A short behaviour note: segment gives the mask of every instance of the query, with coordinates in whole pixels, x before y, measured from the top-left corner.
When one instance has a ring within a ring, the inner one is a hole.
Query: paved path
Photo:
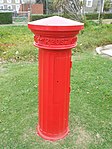
[[[104,24],[112,24],[112,19],[103,19],[102,22]],[[92,20],[98,23],[100,21],[96,20]]]
[[[111,57],[112,57],[112,44],[104,46],[101,47],[97,47],[96,49],[96,52],[101,55],[107,55]]]

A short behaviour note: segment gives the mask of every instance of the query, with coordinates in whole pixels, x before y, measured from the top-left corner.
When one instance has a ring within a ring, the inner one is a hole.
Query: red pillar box
[[[39,120],[37,130],[39,135],[43,138],[48,140],[52,140],[52,141],[64,138],[68,133],[69,130],[68,125],[69,107],[70,85],[70,71],[72,62],[71,61],[71,49],[75,47],[76,45],[77,39],[77,35],[79,31],[83,29],[83,23],[80,23],[69,19],[61,18],[63,17],[53,16],[55,17],[51,17],[35,21],[28,23],[28,26],[30,30],[34,33],[34,45],[39,48]]]

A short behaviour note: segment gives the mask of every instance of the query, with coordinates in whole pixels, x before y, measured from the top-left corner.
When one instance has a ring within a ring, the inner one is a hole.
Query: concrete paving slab
[[[96,49],[96,52],[101,55],[107,55],[111,57],[112,57],[112,44],[104,46],[101,47],[97,47]]]
[[[112,49],[108,50],[103,50],[102,53],[107,55],[112,56]]]

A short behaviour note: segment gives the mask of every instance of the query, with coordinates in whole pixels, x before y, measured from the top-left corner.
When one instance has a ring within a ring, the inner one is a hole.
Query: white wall
[[[22,3],[35,3],[36,0],[22,0]]]

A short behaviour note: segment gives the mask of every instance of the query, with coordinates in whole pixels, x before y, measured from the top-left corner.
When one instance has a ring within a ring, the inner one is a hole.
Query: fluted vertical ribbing
[[[69,98],[70,78],[70,70],[71,54],[71,50],[62,50],[61,52],[57,51],[52,51],[41,49],[39,51],[39,124],[38,126],[39,132],[46,136],[46,133],[48,137],[52,137],[54,139],[63,135],[64,136],[68,131],[68,120]]]

